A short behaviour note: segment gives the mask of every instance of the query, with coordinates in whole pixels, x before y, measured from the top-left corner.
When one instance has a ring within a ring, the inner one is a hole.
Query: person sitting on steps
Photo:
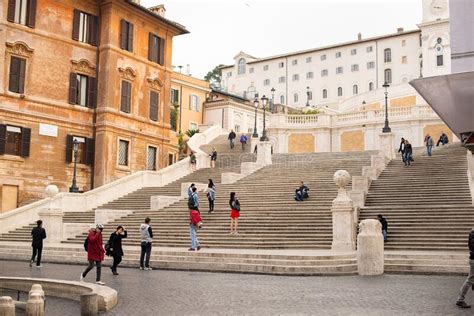
[[[301,181],[299,188],[298,187],[295,191],[295,195],[294,197],[296,201],[303,201],[308,198],[309,198],[309,188],[305,185],[303,181]]]

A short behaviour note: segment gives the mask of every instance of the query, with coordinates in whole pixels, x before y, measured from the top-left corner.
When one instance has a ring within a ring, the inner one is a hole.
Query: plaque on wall
[[[54,137],[57,137],[58,135],[58,126],[40,123],[39,128],[39,135]]]

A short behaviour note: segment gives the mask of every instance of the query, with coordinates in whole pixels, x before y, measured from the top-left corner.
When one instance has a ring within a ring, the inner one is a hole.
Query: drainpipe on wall
[[[96,126],[97,120],[97,111],[98,101],[99,89],[98,91],[99,82],[100,56],[101,34],[101,22],[102,16],[101,11],[101,7],[100,3],[97,4],[98,14],[97,36],[96,59],[96,85],[95,89],[96,93],[95,98],[95,106],[93,109],[93,128],[94,150],[94,160],[92,164],[91,177],[91,190],[94,189],[95,171],[95,158],[97,141],[96,143],[97,130]]]

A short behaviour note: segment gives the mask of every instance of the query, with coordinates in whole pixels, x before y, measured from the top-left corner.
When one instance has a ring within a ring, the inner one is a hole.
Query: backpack
[[[195,208],[196,207],[194,199],[194,194],[192,195],[188,198],[188,208],[191,209]]]
[[[83,247],[84,245],[84,249],[87,253],[88,249],[88,236],[87,236],[84,242]]]

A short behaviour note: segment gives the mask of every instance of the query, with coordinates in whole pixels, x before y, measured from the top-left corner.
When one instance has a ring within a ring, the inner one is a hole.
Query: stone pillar
[[[44,299],[44,292],[42,288],[41,284],[33,284],[30,291],[29,292],[29,296],[30,298],[32,294],[36,293],[40,294],[43,299]]]
[[[351,179],[350,174],[344,170],[339,170],[335,172],[333,179],[339,188],[337,197],[333,201],[331,210],[332,214],[333,233],[332,250],[335,251],[355,251],[355,235],[354,212],[353,203],[347,193],[345,188],[349,183]]]
[[[387,163],[386,158],[385,156],[379,155],[372,155],[371,158],[371,166],[376,167],[380,174],[385,168]]]
[[[355,191],[363,191],[366,193],[368,192],[370,185],[371,182],[369,178],[368,177],[358,176],[353,176],[352,179],[352,190]]]
[[[26,315],[29,316],[44,316],[44,300],[40,293],[32,293],[29,297],[26,307]]]
[[[374,275],[380,275],[384,273],[384,242],[380,222],[375,219],[362,220],[359,226],[359,232],[357,240],[357,258],[359,275],[363,275],[367,276]]]
[[[15,316],[15,306],[14,302],[12,298],[8,296],[3,296],[1,297],[0,298],[0,315],[5,316]]]
[[[45,189],[45,193],[50,199],[48,207],[40,210],[38,214],[40,219],[43,221],[43,228],[46,230],[47,238],[44,240],[45,244],[59,243],[63,238],[63,216],[64,214],[61,209],[55,207],[55,197],[59,191],[56,185],[48,185]]]
[[[96,293],[88,293],[80,296],[81,312],[81,316],[94,316],[98,315],[98,297]]]
[[[271,143],[267,141],[262,141],[258,143],[257,148],[257,164],[264,165],[268,165],[272,164]]]
[[[380,149],[380,155],[385,157],[389,159],[390,160],[394,159],[396,157],[395,148],[395,135],[392,133],[380,133],[379,135]]]

